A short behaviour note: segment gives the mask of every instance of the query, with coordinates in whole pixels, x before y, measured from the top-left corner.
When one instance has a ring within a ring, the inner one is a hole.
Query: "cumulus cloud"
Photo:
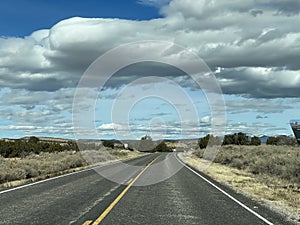
[[[1,91],[1,117],[9,120],[18,117],[25,122],[20,125],[24,126],[34,120],[40,124],[42,119],[54,122],[53,126],[64,122],[71,123],[66,113],[70,113],[74,91],[82,75],[89,65],[99,56],[115,47],[125,43],[146,40],[161,40],[173,42],[189,49],[204,59],[213,71],[218,70],[217,78],[224,93],[229,95],[242,96],[249,99],[244,105],[239,101],[228,102],[228,109],[232,114],[253,107],[258,113],[281,112],[289,106],[279,107],[265,99],[293,98],[298,99],[300,95],[300,66],[299,62],[300,54],[299,44],[300,40],[300,4],[298,0],[259,0],[255,1],[249,0],[244,1],[236,0],[139,0],[138,3],[159,7],[163,18],[141,21],[135,21],[120,19],[86,18],[71,18],[60,22],[48,29],[36,31],[32,35],[22,38],[0,38],[0,90],[9,89],[10,92]],[[192,87],[191,83],[187,80],[185,74],[175,68],[145,63],[126,68],[118,73],[114,79],[110,80],[109,87],[117,89],[137,78],[147,75],[159,75],[171,78],[185,87]],[[172,52],[172,48],[168,49],[153,49],[146,45],[145,49],[135,49],[131,51],[143,51],[147,54],[152,54],[158,58],[163,57],[173,57],[174,62],[182,62],[182,55]]]
[[[223,92],[227,94],[235,94],[242,95],[246,97],[263,98],[276,98],[291,97],[298,98],[300,95],[300,70],[290,70],[282,68],[253,67],[252,67],[239,67],[235,68],[225,69],[217,75],[217,76],[221,84]]]
[[[268,135],[272,136],[280,134],[288,134],[288,129],[286,128],[279,128],[274,125],[275,124],[260,122],[251,123],[243,122],[236,122],[230,121],[226,129],[227,131],[227,133],[235,133],[242,132],[246,133],[250,136],[254,136],[253,135],[257,136]]]
[[[272,100],[268,99],[260,99],[259,101],[256,99],[242,98],[238,98],[238,99],[226,101],[226,107],[228,112],[232,114],[236,114],[250,112],[254,112],[267,114],[276,113],[281,113],[288,109],[293,109],[293,106],[290,105],[290,102],[280,99],[276,99]]]
[[[285,68],[279,76],[286,76],[287,70],[294,70],[298,72],[300,53],[297,47],[300,39],[300,33],[298,27],[300,16],[296,15],[285,17],[273,13],[281,9],[281,1],[271,7],[269,2],[256,4],[251,1],[212,1],[199,0],[195,1],[185,0],[173,0],[168,5],[163,7],[166,17],[147,21],[135,21],[116,19],[100,19],[72,18],[60,22],[48,30],[35,31],[30,37],[0,39],[0,87],[23,88],[33,91],[53,91],[69,87],[75,87],[82,74],[91,62],[99,56],[112,48],[124,43],[148,39],[154,39],[174,41],[191,49],[201,56],[212,69],[216,67],[230,68],[245,67],[253,68],[253,73],[260,75],[259,67]],[[285,96],[286,90],[284,90],[273,97]],[[248,77],[236,75],[240,80]],[[127,77],[133,74],[127,73]],[[246,86],[244,93],[248,91]]]
[[[283,0],[261,0],[256,2],[259,2],[257,3],[264,7],[268,7],[274,9],[275,9],[278,14],[282,14],[288,16],[293,16],[291,15],[299,14],[300,10],[300,2],[297,0],[287,0],[289,1]]]
[[[298,72],[300,53],[297,47],[300,39],[300,33],[298,27],[300,16],[296,15],[288,17],[273,14],[281,8],[280,2],[271,7],[269,2],[256,4],[251,1],[242,2],[238,1],[207,1],[173,0],[168,5],[163,7],[166,17],[147,21],[135,21],[116,19],[96,19],[72,18],[60,22],[48,30],[35,31],[30,37],[0,39],[0,87],[22,88],[33,91],[54,91],[62,88],[75,87],[82,74],[91,62],[99,56],[114,47],[127,42],[149,39],[169,40],[182,45],[191,49],[201,56],[211,68],[220,67],[233,69],[243,67],[249,68],[260,77],[260,67],[283,68],[282,73],[275,75],[280,79],[292,70]],[[233,72],[237,79],[247,81],[247,75],[239,75]],[[285,88],[273,97],[284,97],[287,92]],[[294,93],[294,85],[285,87]],[[134,75],[127,73],[124,78]],[[248,93],[247,87],[241,92]],[[277,89],[276,84],[282,84],[277,83],[272,86]],[[179,76],[175,72],[174,76]]]
[[[134,137],[138,139],[146,134],[151,134],[151,137],[155,139],[170,138],[179,137],[183,134],[185,138],[196,138],[200,135],[205,135],[210,132],[209,123],[205,117],[205,121],[202,122],[201,126],[195,121],[168,121],[168,123],[157,123],[161,126],[151,126],[154,124],[148,123],[132,123],[128,128],[128,124],[122,123],[106,123],[101,125],[97,127],[97,132],[101,135],[109,134],[114,133],[123,139],[127,139],[129,137]]]

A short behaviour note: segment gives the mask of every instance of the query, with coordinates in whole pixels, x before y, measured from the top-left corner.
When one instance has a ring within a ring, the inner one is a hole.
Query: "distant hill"
[[[262,143],[266,143],[268,138],[270,137],[268,136],[264,135],[259,137]]]
[[[52,143],[66,144],[70,142],[74,142],[74,140],[61,138],[45,137],[28,136],[17,139],[7,138],[0,138],[0,141],[13,142],[20,140],[18,141],[23,141],[27,142],[32,138],[37,138],[37,139],[39,142]]]

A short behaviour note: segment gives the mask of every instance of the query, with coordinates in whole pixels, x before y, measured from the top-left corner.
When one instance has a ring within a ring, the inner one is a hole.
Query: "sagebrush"
[[[103,162],[116,159],[121,159],[125,158],[129,155],[129,151],[125,151],[115,150],[112,149],[108,151],[95,151],[97,150],[80,152],[72,151],[56,152],[52,153],[46,152],[41,152],[40,154],[36,154],[32,153],[22,158],[5,158],[0,155],[0,184],[12,181],[25,179],[43,176],[54,175],[67,170],[80,167],[87,166],[88,164],[95,163]],[[86,155],[93,159],[92,161],[87,160]],[[135,154],[130,152],[133,156]]]
[[[266,145],[256,146],[243,146],[229,145],[227,146],[222,146],[215,159],[214,158],[214,162],[230,166],[236,168],[241,169],[245,169],[255,174],[261,174],[270,175],[293,182],[300,183],[300,147],[284,146],[270,146]],[[203,154],[205,150],[199,149],[194,154],[202,159]]]

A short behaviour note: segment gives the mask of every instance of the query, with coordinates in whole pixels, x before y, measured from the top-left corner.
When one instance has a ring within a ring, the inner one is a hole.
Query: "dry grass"
[[[293,169],[299,165],[289,165],[285,171],[282,166],[284,176],[280,173],[277,174],[272,172],[272,168],[266,169],[260,169],[260,171],[265,171],[258,173],[253,171],[251,166],[240,166],[243,162],[230,164],[230,163],[225,164],[221,159],[226,159],[227,162],[232,161],[233,156],[239,155],[239,159],[242,159],[241,155],[246,156],[247,160],[245,161],[254,161],[258,162],[258,169],[264,165],[269,165],[269,161],[274,162],[273,167],[276,168],[276,163],[272,160],[281,158],[281,163],[290,157],[294,157],[300,152],[300,148],[265,146],[253,147],[245,146],[241,148],[238,146],[227,146],[222,148],[216,159],[219,163],[212,163],[204,172],[216,180],[224,184],[229,186],[238,192],[242,193],[255,200],[284,215],[289,219],[293,221],[297,221],[300,225],[300,184],[297,179],[298,178],[287,174],[290,169],[295,170]],[[206,160],[196,157],[202,154],[198,150],[195,154],[189,153],[182,154],[181,157],[185,162],[192,166],[201,170],[203,163],[208,163],[204,161]],[[257,153],[265,150],[267,152],[261,157]],[[300,159],[299,158],[297,159],[291,159],[290,164]],[[248,152],[255,149],[257,150],[253,152]],[[250,159],[250,156],[256,159]],[[277,168],[276,171],[282,171]]]
[[[286,180],[291,183],[300,184],[300,147],[280,146],[272,146],[268,145],[254,146],[243,146],[229,145],[227,146],[223,146],[219,152],[214,160],[214,162],[229,166],[234,168],[247,170],[254,174],[262,174],[274,176],[278,178]],[[202,159],[203,151],[199,149],[195,153],[195,155]]]
[[[111,149],[109,151],[109,155],[107,151],[93,151],[73,152],[69,151],[50,153],[31,154],[24,158],[4,158],[0,156],[0,188],[5,188],[12,187],[44,179],[55,176],[80,170],[88,168],[93,166],[111,162],[118,160],[122,160],[136,157],[140,155],[140,153],[124,150],[115,150]],[[94,160],[92,161],[86,160],[88,156]]]

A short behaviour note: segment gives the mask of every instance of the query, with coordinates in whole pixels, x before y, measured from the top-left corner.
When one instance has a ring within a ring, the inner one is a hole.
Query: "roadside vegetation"
[[[208,145],[212,146],[213,145],[247,145],[258,146],[262,144],[262,143],[259,137],[255,136],[251,137],[244,133],[240,132],[238,133],[237,133],[225,135],[223,141],[219,138],[209,134],[204,137],[200,138],[198,142],[200,149],[204,149]],[[295,138],[284,135],[280,135],[280,136],[273,137],[273,136],[267,138],[265,145],[289,146],[298,146],[297,142]]]
[[[70,169],[85,166],[87,165],[83,158],[81,156],[79,152],[59,152],[51,153],[45,152],[38,155],[33,153],[22,158],[6,158],[0,157],[0,183],[4,183],[17,180],[21,180],[26,179],[54,174]]]
[[[40,141],[39,138],[33,136],[26,139],[8,140],[0,140],[0,155],[5,158],[11,158],[18,157],[23,158],[33,153],[35,154],[39,154],[43,152],[54,153],[52,152],[74,151],[79,151],[79,150],[75,141],[69,141],[60,143],[58,142],[49,142],[51,141],[46,142]]]
[[[138,141],[136,149],[141,152],[148,152],[152,153],[157,152],[172,152],[172,148],[169,147],[164,140],[157,141],[153,141],[151,137],[147,135],[145,136],[143,136],[139,142]]]
[[[300,148],[294,138],[285,136],[273,137],[269,137],[266,143],[262,143],[255,137],[250,138],[241,133],[230,135],[226,135],[220,149],[213,162],[204,172],[218,181],[222,183],[230,186],[234,189],[249,196],[283,214],[300,224]],[[201,169],[201,162],[207,162],[204,156],[205,149],[209,138],[211,143],[220,143],[216,137],[206,136],[198,140],[199,148],[192,153],[185,153],[182,158],[185,162],[196,168]]]
[[[220,145],[222,143],[222,147],[215,158],[214,162],[229,166],[234,168],[247,170],[254,174],[262,174],[274,176],[295,183],[300,183],[300,150],[295,139],[286,136],[272,137],[268,137],[266,144],[262,145],[260,139],[255,136],[249,138],[245,133],[237,133],[230,135],[225,135],[223,142],[223,144],[219,138],[208,135],[198,140],[199,148],[194,154],[201,159],[203,156],[204,150],[207,146],[209,141],[212,145],[216,144]]]
[[[54,176],[84,168],[101,163],[103,163],[115,160],[120,160],[139,156],[139,153],[119,148],[120,149],[113,149],[113,143],[105,142],[106,147],[105,148],[99,143],[86,142],[78,143],[72,141],[60,142],[44,142],[35,137],[31,137],[25,140],[22,139],[10,141],[4,140],[0,140],[0,186],[4,187],[8,187],[43,179]]]
[[[5,187],[13,185],[14,181],[23,181],[20,183],[31,181],[38,180],[76,170],[101,163],[107,162],[115,160],[120,160],[139,156],[141,153],[132,150],[135,149],[142,152],[169,152],[173,150],[166,145],[165,141],[156,142],[151,139],[151,137],[146,135],[132,148],[124,149],[123,143],[113,140],[107,140],[100,142],[93,142],[86,141],[78,142],[62,139],[56,140],[49,138],[40,139],[34,136],[21,139],[11,140],[0,140],[0,186]],[[20,182],[14,182],[18,184]]]
[[[247,170],[253,174],[260,175],[266,175],[275,176],[281,179],[284,179],[292,184],[297,182],[300,186],[300,147],[274,146],[262,145],[258,147],[256,146],[248,146],[226,145],[221,148],[214,160],[215,163],[219,163],[225,165],[238,169]],[[202,158],[205,149],[200,149],[194,152],[197,157]]]

